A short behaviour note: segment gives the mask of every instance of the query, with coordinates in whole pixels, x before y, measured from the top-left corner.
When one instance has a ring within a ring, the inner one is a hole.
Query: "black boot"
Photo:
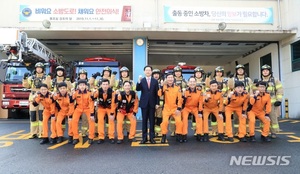
[[[74,139],[72,143],[74,145],[78,144],[79,143],[79,139]]]
[[[115,140],[114,139],[110,139],[110,143],[113,144],[115,143]]]
[[[177,134],[176,139],[178,142],[182,143],[183,141],[182,135],[181,134]]]
[[[196,135],[196,140],[199,141],[200,141],[201,137],[201,135],[199,134]]]
[[[228,141],[230,142],[234,142],[234,141],[233,137],[228,137]]]
[[[256,142],[256,140],[255,136],[250,136],[250,142]]]
[[[182,135],[182,140],[185,144],[187,141],[187,135]]]
[[[247,138],[245,136],[241,138],[239,138],[240,140],[240,142],[247,142]]]
[[[60,136],[62,137],[58,137],[57,142],[58,144],[63,142],[64,141],[64,137]]]
[[[205,133],[204,136],[203,140],[204,142],[208,142],[209,141],[209,137],[207,133]]]
[[[50,144],[55,144],[57,142],[56,139],[57,138],[50,138]]]
[[[104,143],[104,139],[99,139],[97,142],[97,144],[103,144]]]
[[[88,138],[90,139],[88,139],[88,144],[93,144],[93,139]]]
[[[163,134],[162,136],[161,143],[166,143],[166,134]]]
[[[72,144],[73,140],[73,136],[69,136],[68,139],[68,144]]]
[[[117,144],[122,144],[123,142],[123,140],[117,140]]]
[[[223,133],[219,133],[218,136],[217,140],[221,141],[225,141],[224,134]]]
[[[40,144],[45,144],[49,142],[49,139],[47,138],[43,138],[40,142]]]
[[[264,137],[266,136],[261,135],[261,137],[262,141],[267,142],[271,142],[271,138],[268,136]]]

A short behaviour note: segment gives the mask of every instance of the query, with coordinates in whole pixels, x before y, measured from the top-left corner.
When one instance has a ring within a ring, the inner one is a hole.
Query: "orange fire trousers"
[[[72,125],[73,139],[79,139],[79,135],[78,128],[79,120],[82,114],[85,113],[87,117],[88,121],[89,131],[89,139],[93,139],[94,138],[95,128],[95,121],[90,118],[90,111],[86,109],[87,110],[84,110],[76,108],[73,114],[72,121]]]
[[[125,115],[128,119],[129,119],[131,124],[130,128],[129,137],[127,138],[132,139],[135,137],[136,131],[136,119],[134,115],[133,116],[133,112],[131,113],[123,114],[120,112],[118,112],[117,117],[117,128],[118,140],[122,140],[124,139],[123,130],[123,123]]]
[[[258,113],[253,111],[249,111],[248,113],[249,125],[249,130],[250,136],[254,136],[255,134],[255,117],[259,118],[261,122],[262,122],[264,126],[261,134],[266,137],[267,136],[269,135],[270,125],[270,120],[267,120],[265,117],[265,112],[258,112]]]
[[[107,115],[109,118],[111,111],[111,109],[107,108],[106,109],[104,108],[98,107],[97,113],[98,119],[98,127],[99,139],[105,139],[105,116]],[[108,117],[109,128],[108,126],[108,133],[109,139],[114,139],[115,129],[115,125],[114,120],[110,120]]]
[[[57,135],[58,137],[62,137],[64,133],[63,132],[62,122],[65,118],[67,113],[60,111],[59,113],[58,111],[56,122],[56,127]]]
[[[224,133],[224,131],[223,118],[220,118],[219,115],[219,111],[218,107],[214,108],[211,109],[209,108],[204,108],[203,111],[204,129],[204,133],[209,133],[209,129],[208,118],[211,113],[216,117],[217,121],[218,134],[219,133]]]
[[[193,108],[185,107],[182,111],[182,128],[183,126],[182,133],[183,135],[187,135],[188,133],[188,117],[191,112],[195,118],[196,122],[196,133],[199,134],[203,134],[203,122],[202,118],[199,118],[198,113],[198,108]]]
[[[45,109],[43,111],[43,128],[42,137],[44,138],[48,138],[48,122],[50,118],[50,124],[51,133],[50,137],[52,138],[56,138],[56,126],[55,122],[57,121],[51,119],[50,116],[51,118],[51,114],[49,110]]]
[[[237,108],[227,107],[229,106],[225,107],[226,124],[226,133],[228,137],[233,137],[232,128],[232,121],[231,116],[234,111],[238,117],[239,121],[239,132],[238,136],[239,138],[243,138],[246,134],[246,118],[243,118],[242,115],[242,107]]]
[[[175,132],[177,134],[182,134],[182,130],[183,124],[181,118],[181,114],[177,115],[175,115],[175,113],[176,109],[168,109],[164,108],[162,112],[163,118],[161,125],[161,133],[165,135],[166,133],[167,135],[168,131],[169,117],[172,116],[175,120],[176,129]]]

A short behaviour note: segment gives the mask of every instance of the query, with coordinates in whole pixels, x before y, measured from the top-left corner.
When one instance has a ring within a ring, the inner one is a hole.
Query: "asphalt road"
[[[127,142],[123,144],[109,144],[108,141],[100,145],[95,142],[89,147],[85,139],[77,146],[66,144],[61,144],[53,146],[49,144],[44,145],[40,145],[38,139],[28,140],[29,125],[27,120],[0,120],[0,165],[1,173],[90,173],[132,173],[145,174],[149,173],[174,174],[180,173],[184,174],[197,173],[257,173],[290,173],[299,173],[300,150],[299,146],[300,140],[300,120],[281,120],[280,124],[282,131],[275,140],[270,143],[265,143],[260,141],[260,133],[256,132],[257,142],[253,143],[248,142],[222,143],[213,142],[215,138],[211,138],[209,142],[197,142],[193,136],[191,130],[188,139],[188,143],[179,143],[175,141],[175,138],[168,136],[168,143],[161,146],[159,143],[154,146],[149,145],[143,146],[139,146],[138,142],[131,143]],[[138,123],[137,141],[140,139],[140,129],[141,123]],[[261,159],[260,166],[255,165],[257,159]]]

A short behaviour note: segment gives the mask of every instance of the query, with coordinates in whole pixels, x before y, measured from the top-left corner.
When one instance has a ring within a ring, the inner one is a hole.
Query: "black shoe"
[[[200,135],[200,140],[198,141],[203,142],[204,140],[204,136],[202,135]]]
[[[79,143],[79,139],[73,139],[73,140],[72,144],[75,145]]]
[[[271,138],[268,136],[264,137],[266,136],[261,135],[261,137],[262,141],[267,142],[271,142]]]
[[[110,139],[110,144],[114,144],[115,142],[115,140],[114,139]]]
[[[150,139],[150,143],[152,144],[156,144],[156,141],[154,139]]]
[[[240,142],[247,142],[247,138],[245,137],[239,138],[240,140]]]
[[[161,143],[166,143],[166,135],[164,133],[162,136]]]
[[[183,142],[182,137],[182,135],[181,134],[177,134],[176,139],[178,142],[182,143]]]
[[[62,137],[58,137],[57,142],[58,144],[63,142],[64,141],[64,137],[60,136]]]
[[[234,141],[233,137],[228,137],[228,141],[233,142],[234,142]]]
[[[45,144],[49,142],[49,139],[47,138],[43,138],[40,142],[40,144]]]
[[[134,138],[130,139],[128,139],[128,142],[136,142],[136,139]]]
[[[90,139],[88,139],[88,144],[93,144],[93,139],[88,138]]]
[[[144,140],[141,140],[139,144],[146,144],[147,140],[143,139]]]
[[[33,139],[38,138],[37,134],[34,134],[30,136],[29,139]]]
[[[256,142],[256,140],[255,136],[250,136],[250,142]]]
[[[123,142],[123,140],[117,140],[117,144],[122,144]]]
[[[99,139],[97,142],[97,144],[103,144],[104,143],[104,139]]]
[[[199,141],[200,141],[201,137],[201,135],[199,134],[196,135],[196,140]]]
[[[205,133],[203,139],[204,142],[208,142],[209,140],[209,138],[208,133]]]
[[[55,144],[57,142],[56,139],[57,138],[50,138],[50,144]]]
[[[73,136],[69,136],[68,139],[68,144],[72,144],[73,140]]]
[[[187,135],[182,135],[182,140],[185,144],[187,141]]]
[[[225,141],[224,134],[220,133],[219,132],[217,140],[221,141]]]

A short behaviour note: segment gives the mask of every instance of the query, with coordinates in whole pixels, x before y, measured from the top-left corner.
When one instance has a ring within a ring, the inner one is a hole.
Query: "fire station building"
[[[290,118],[300,118],[300,103],[299,96],[300,83],[298,79],[300,75],[300,34],[298,30],[300,23],[299,0],[184,0],[125,0],[121,1],[115,0],[74,0],[70,1],[64,0],[35,0],[25,1],[11,0],[1,3],[0,10],[0,29],[15,28],[25,31],[30,38],[36,38],[66,61],[77,61],[89,57],[102,56],[116,58],[122,66],[127,66],[131,71],[131,75],[136,83],[139,74],[143,74],[143,67],[148,64],[156,68],[163,69],[169,65],[175,65],[182,61],[189,65],[201,66],[206,72],[213,71],[218,66],[224,66],[225,73],[234,72],[236,64],[243,64],[249,77],[253,79],[260,78],[261,74],[260,67],[265,64],[272,66],[273,76],[281,80],[284,90],[284,98],[288,100],[288,114]],[[282,101],[282,117],[285,117],[285,101]],[[5,53],[1,53],[1,58],[5,58]]]

